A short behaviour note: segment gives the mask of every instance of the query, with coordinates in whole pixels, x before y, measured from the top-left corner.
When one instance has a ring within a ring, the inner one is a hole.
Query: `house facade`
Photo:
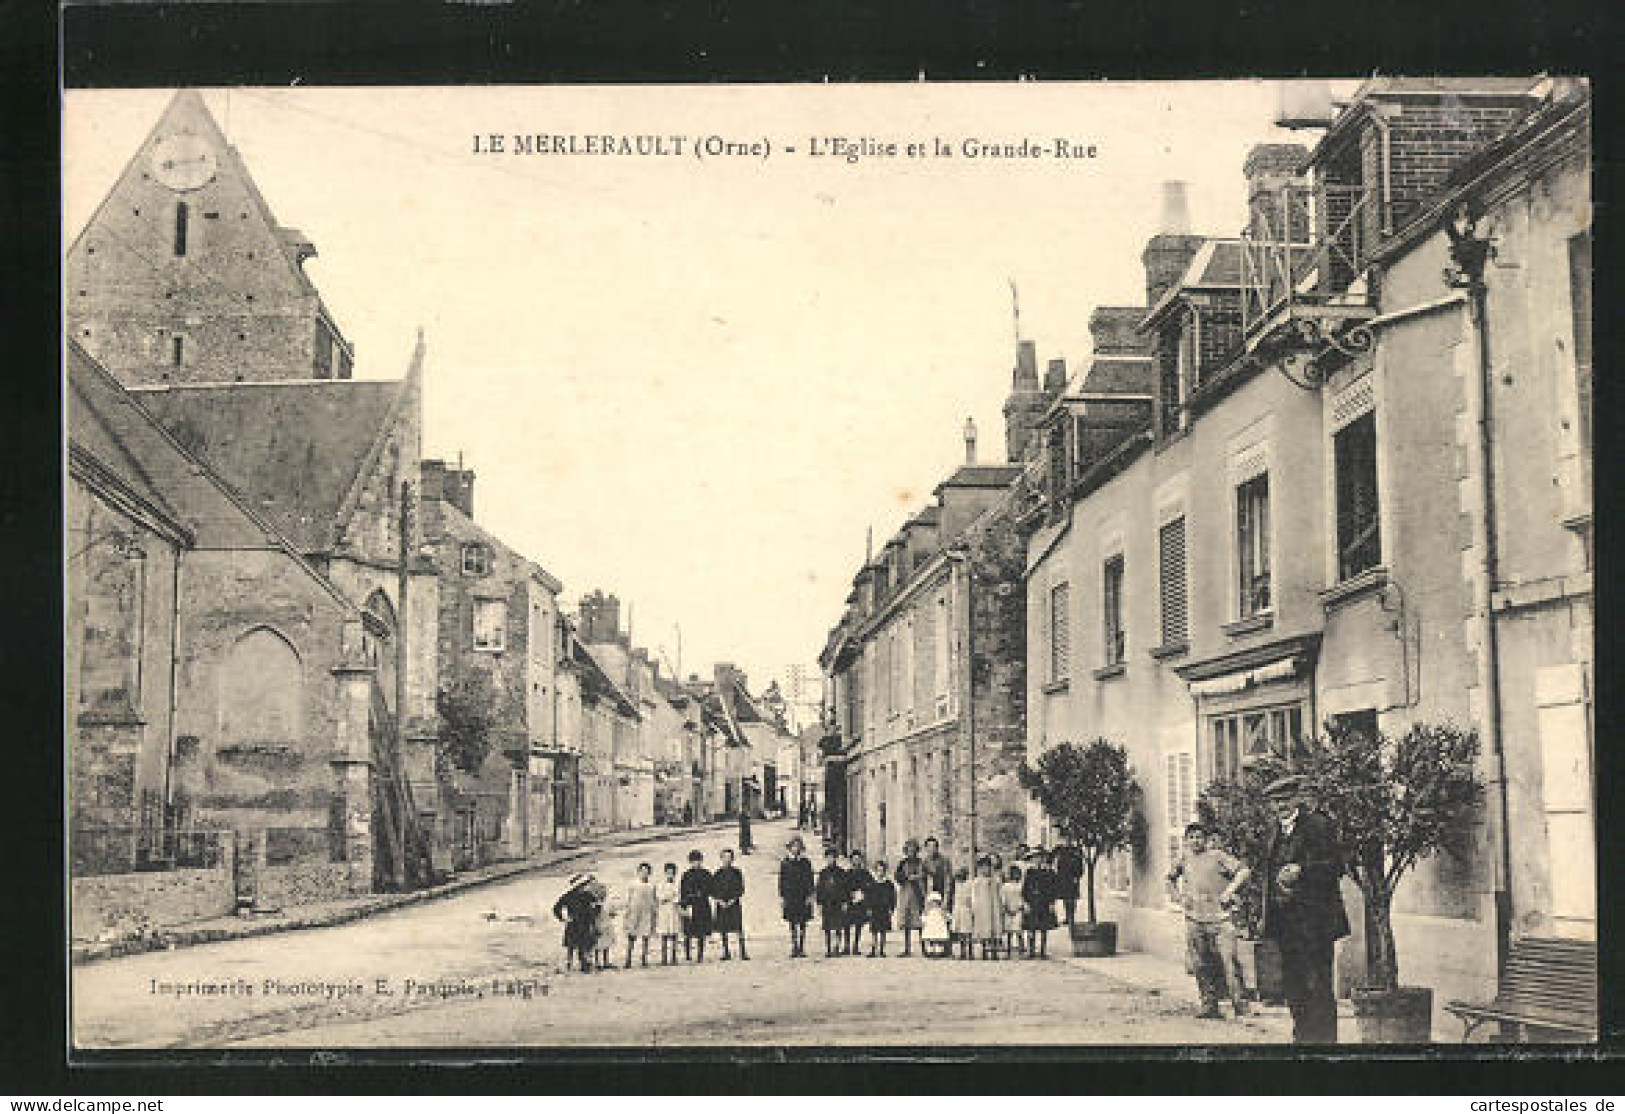
[[[1027,544],[1030,659],[1028,751],[1103,736],[1127,745],[1142,791],[1149,839],[1107,865],[1102,892],[1130,947],[1182,955],[1180,922],[1162,884],[1202,787],[1267,753],[1286,754],[1330,720],[1399,734],[1413,722],[1451,721],[1478,730],[1489,798],[1482,827],[1456,851],[1424,861],[1398,892],[1395,921],[1405,980],[1435,987],[1435,1003],[1492,993],[1508,935],[1584,933],[1593,899],[1584,870],[1554,871],[1549,833],[1588,831],[1590,602],[1585,430],[1579,416],[1589,405],[1586,305],[1589,215],[1580,92],[1563,83],[1372,80],[1332,119],[1316,149],[1266,144],[1245,160],[1250,205],[1241,237],[1199,237],[1167,228],[1146,249],[1147,305],[1138,330],[1155,366],[1144,421],[1112,424],[1075,399],[1051,417],[1045,507]],[[1477,288],[1453,271],[1444,214],[1466,198],[1516,276],[1487,267]],[[1340,985],[1358,980],[1363,958],[1358,892],[1344,884],[1355,933],[1339,950]],[[1507,349],[1480,368],[1480,321]],[[1519,136],[1540,155],[1503,150]]]

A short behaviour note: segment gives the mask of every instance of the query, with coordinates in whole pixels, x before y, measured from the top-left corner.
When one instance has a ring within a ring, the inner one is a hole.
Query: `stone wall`
[[[158,928],[232,914],[235,908],[235,891],[231,858],[228,853],[217,867],[79,877],[72,880],[71,927],[74,940],[93,940],[107,936],[127,936],[144,927]]]

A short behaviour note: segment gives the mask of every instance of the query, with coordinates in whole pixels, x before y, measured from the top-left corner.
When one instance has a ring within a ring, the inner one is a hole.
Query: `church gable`
[[[175,97],[69,251],[65,277],[66,316],[71,336],[126,385],[250,381],[348,377],[352,351],[331,321],[301,264],[315,250],[300,232],[280,227],[238,154],[222,134],[198,93],[184,90]]]

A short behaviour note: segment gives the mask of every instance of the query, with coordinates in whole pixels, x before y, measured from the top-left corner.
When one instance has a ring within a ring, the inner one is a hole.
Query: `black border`
[[[549,1062],[466,1067],[411,1065],[409,1050],[388,1066],[324,1070],[282,1061],[221,1071],[222,1055],[188,1056],[184,1065],[140,1069],[111,1056],[95,1067],[65,1067],[60,828],[60,740],[60,404],[53,369],[60,367],[57,72],[68,87],[282,84],[788,81],[1196,78],[1396,73],[1557,72],[1590,74],[1598,84],[1598,214],[1612,207],[1611,74],[1618,24],[1605,4],[1392,0],[1363,4],[1149,4],[1080,0],[1046,6],[990,0],[644,3],[633,0],[558,0],[522,7],[504,0],[445,2],[78,4],[61,9],[1,0],[0,68],[8,90],[0,111],[7,225],[22,232],[0,280],[10,371],[2,381],[11,456],[0,475],[11,603],[1,659],[10,719],[6,948],[3,1089],[21,1094],[481,1093],[492,1090],[707,1093],[1203,1093],[1373,1092],[1619,1094],[1618,1061],[1529,1062],[1541,1049],[1519,1049],[1503,1060],[1462,1060],[1436,1048],[1413,1060],[1304,1059],[1266,1063],[1228,1050],[1169,1048],[1177,1063],[1148,1059],[1159,1050],[915,1050],[947,1062],[829,1062],[854,1053],[751,1051],[742,1063],[714,1057],[685,1062],[620,1051],[590,1065],[567,1053]],[[1604,591],[1598,616],[1599,801],[1608,801],[1619,769],[1605,742],[1617,737],[1610,690],[1612,597]],[[1604,940],[1614,940],[1619,827],[1607,808],[1598,809]],[[1604,1035],[1617,1043],[1625,1029],[1606,988],[1619,985],[1617,949],[1602,948]],[[1618,519],[1606,513],[1615,488],[1598,483],[1598,552],[1607,558]],[[1598,321],[1602,367],[1618,367],[1615,316]],[[1620,377],[1600,377],[1597,411],[1619,414]],[[1599,422],[1599,475],[1610,476],[1619,441]],[[1598,302],[1616,306],[1617,279],[1599,270]],[[1612,260],[1613,223],[1598,221],[1599,258]]]

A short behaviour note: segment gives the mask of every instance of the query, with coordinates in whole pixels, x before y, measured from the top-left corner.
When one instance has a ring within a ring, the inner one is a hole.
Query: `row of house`
[[[68,451],[66,601],[71,778],[69,828],[76,937],[374,890],[406,888],[498,859],[523,857],[617,829],[710,818],[762,804],[790,729],[752,699],[742,672],[724,664],[710,680],[676,678],[621,629],[617,598],[594,591],[568,616],[559,580],[477,520],[472,468],[422,456],[422,386],[428,363],[423,336],[399,379],[354,379],[356,355],[303,266],[316,250],[307,235],[281,225],[199,94],[177,94],[66,254],[65,290]]]
[[[893,855],[900,835],[934,833],[966,850],[1051,839],[1048,820],[1010,784],[1010,765],[1059,743],[1104,737],[1126,745],[1141,789],[1147,839],[1102,872],[1104,911],[1131,947],[1179,957],[1184,937],[1163,883],[1201,788],[1336,721],[1397,733],[1417,721],[1451,721],[1479,732],[1488,802],[1467,849],[1427,860],[1399,891],[1394,922],[1407,980],[1436,987],[1435,1002],[1493,994],[1508,942],[1528,935],[1595,939],[1592,491],[1590,93],[1584,82],[1548,79],[1380,79],[1368,80],[1348,102],[1281,121],[1321,132],[1317,144],[1261,144],[1242,159],[1249,203],[1239,232],[1192,233],[1176,186],[1144,251],[1144,303],[1092,310],[1093,354],[1070,376],[1057,360],[1041,382],[1030,343],[1021,344],[1006,412],[1008,464],[962,468],[859,574],[821,660],[832,683],[825,746],[844,778],[844,841]],[[1346,887],[1355,936],[1339,950],[1343,986],[1360,978],[1358,891]],[[1014,546],[1014,562],[975,559]]]

